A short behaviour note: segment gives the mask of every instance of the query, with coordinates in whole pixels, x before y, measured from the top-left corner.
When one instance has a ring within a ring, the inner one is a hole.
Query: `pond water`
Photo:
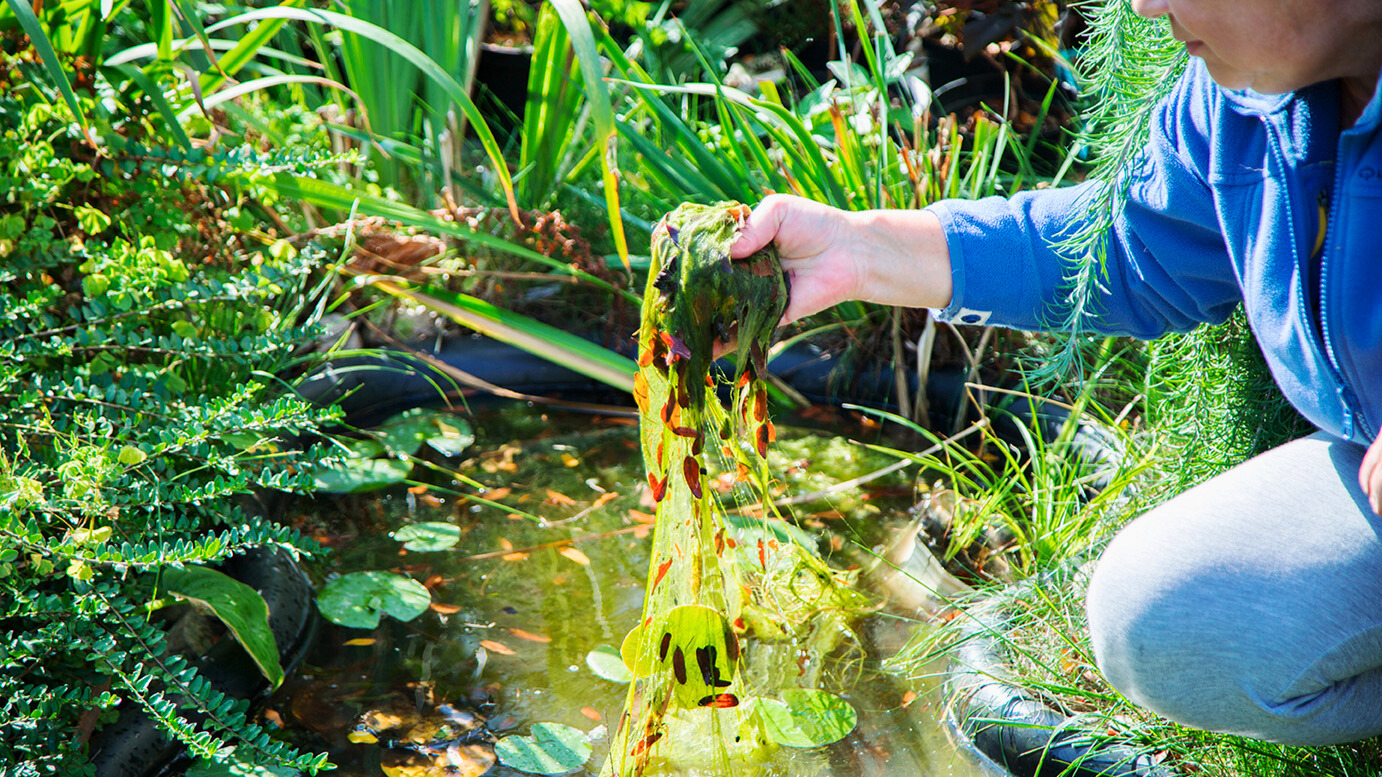
[[[627,686],[596,674],[586,658],[601,645],[615,649],[640,616],[648,563],[652,509],[638,448],[636,420],[568,414],[512,407],[476,419],[478,442],[457,459],[435,460],[491,487],[485,497],[541,519],[417,488],[364,496],[324,498],[295,506],[294,522],[335,549],[320,571],[390,570],[408,575],[430,589],[432,609],[406,624],[387,617],[375,631],[326,626],[302,670],[271,699],[268,715],[300,747],[328,751],[343,775],[521,775],[493,762],[493,738],[527,732],[535,722],[556,722],[593,733],[594,753],[579,774],[599,774],[609,736],[623,710]],[[837,663],[831,691],[845,697],[860,715],[854,733],[831,747],[778,750],[762,767],[766,775],[911,775],[957,777],[988,774],[947,742],[935,680],[904,680],[884,670],[882,662],[922,628],[924,616],[889,606],[889,591],[872,591],[879,608],[856,626],[869,655],[862,659],[811,655],[787,644],[785,661]],[[870,563],[869,553],[909,523],[916,471],[910,468],[788,508],[832,565],[845,569]],[[785,497],[817,493],[895,462],[846,439],[783,424],[769,460]],[[454,523],[462,532],[458,546],[445,551],[411,552],[390,534],[409,524],[428,521]],[[473,489],[441,478],[439,485],[462,492]]]

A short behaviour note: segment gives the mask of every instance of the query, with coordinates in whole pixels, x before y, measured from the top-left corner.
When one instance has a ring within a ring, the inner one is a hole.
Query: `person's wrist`
[[[850,244],[859,248],[851,255],[856,281],[854,298],[881,304],[915,307],[944,308],[949,304],[952,292],[948,246],[939,218],[928,212],[915,210],[873,210],[851,213],[847,221],[854,234]]]

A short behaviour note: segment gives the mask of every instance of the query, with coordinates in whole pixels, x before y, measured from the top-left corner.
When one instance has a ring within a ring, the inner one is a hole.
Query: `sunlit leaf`
[[[361,493],[380,489],[405,481],[412,469],[411,463],[394,459],[349,459],[337,466],[319,468],[312,475],[315,490],[331,493]]]
[[[529,773],[553,775],[571,772],[581,767],[590,756],[592,749],[583,732],[570,726],[546,722],[534,724],[529,736],[508,736],[496,743],[495,752],[503,766]]]
[[[782,700],[759,699],[760,708],[769,737],[781,745],[800,748],[812,748],[836,742],[849,734],[857,724],[857,713],[848,702],[836,695],[813,689],[790,688],[781,692]]]
[[[392,533],[393,538],[404,543],[404,549],[421,552],[446,550],[458,544],[460,539],[460,528],[454,524],[442,522],[421,522],[403,527]]]
[[[275,639],[268,621],[268,608],[262,596],[253,588],[218,571],[200,566],[187,566],[181,569],[169,568],[163,572],[163,583],[168,592],[177,598],[197,602],[209,608],[225,625],[254,661],[266,678],[276,687],[282,683],[284,676]]]
[[[371,432],[386,449],[394,453],[413,454],[424,444],[447,456],[457,456],[475,440],[469,423],[454,416],[416,407],[397,416]]]
[[[364,571],[344,575],[329,582],[317,597],[318,609],[330,620],[345,627],[370,629],[378,626],[381,614],[387,614],[403,621],[411,620],[426,611],[431,601],[430,592],[419,583],[409,577],[384,571]]]
[[[624,663],[620,652],[607,645],[601,645],[590,651],[586,657],[586,664],[598,677],[617,683],[627,683],[633,679],[633,675]]]

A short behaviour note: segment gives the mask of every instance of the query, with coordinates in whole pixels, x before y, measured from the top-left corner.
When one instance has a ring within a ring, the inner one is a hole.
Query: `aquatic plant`
[[[641,447],[657,515],[642,619],[623,642],[622,657],[635,678],[602,775],[642,775],[658,762],[703,763],[717,773],[730,773],[734,762],[755,760],[781,743],[814,746],[838,739],[853,727],[852,711],[843,701],[815,689],[821,660],[852,640],[847,613],[862,608],[863,598],[847,589],[847,579],[801,546],[777,540],[764,516],[757,531],[738,532],[728,525],[715,485],[739,481],[756,494],[768,516],[779,519],[768,496],[767,450],[776,433],[767,412],[766,349],[787,302],[788,285],[771,248],[734,262],[727,251],[749,209],[734,202],[710,206],[684,205],[663,219],[652,235],[652,261],[639,334],[640,358],[634,393],[641,415]],[[818,654],[810,673],[793,665],[789,681],[769,669],[747,676],[745,650],[750,638],[766,642],[799,639]],[[737,368],[731,377],[711,371],[715,342],[736,342]],[[792,708],[812,707],[837,724],[825,731],[801,731]],[[726,465],[723,474],[713,482],[707,463],[714,457]],[[798,686],[779,693],[787,703],[762,698],[784,686]],[[723,406],[715,390],[727,389],[730,408]]]

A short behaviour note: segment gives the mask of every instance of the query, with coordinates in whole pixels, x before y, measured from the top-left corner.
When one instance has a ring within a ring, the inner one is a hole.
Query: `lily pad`
[[[549,775],[564,774],[580,768],[591,755],[592,747],[587,741],[585,734],[578,729],[561,724],[544,722],[533,725],[530,736],[507,736],[497,742],[494,749],[499,760],[504,766],[528,773]]]
[[[378,626],[382,614],[387,614],[402,621],[409,621],[426,611],[431,602],[430,592],[410,577],[383,571],[364,571],[344,575],[329,582],[317,597],[318,608],[325,617],[337,624],[352,628],[372,629]]]
[[[314,488],[318,491],[333,493],[361,493],[380,489],[405,481],[412,469],[411,463],[393,459],[362,458],[347,460],[338,465],[320,468],[313,472]]]
[[[284,680],[284,672],[280,664],[278,647],[268,621],[268,608],[262,596],[253,588],[218,571],[200,566],[188,566],[181,569],[169,568],[163,574],[163,583],[168,593],[178,598],[199,603],[210,609],[226,626],[254,661],[266,678],[277,688]]]
[[[420,408],[416,408],[398,415],[371,433],[388,451],[404,454],[414,454],[421,445],[425,444],[446,456],[457,456],[474,441],[474,435],[468,423],[454,416]]]
[[[586,657],[587,666],[598,676],[603,679],[618,683],[628,683],[633,679],[633,675],[625,664],[619,651],[608,645],[601,645],[590,651]]]
[[[857,724],[857,713],[848,702],[836,695],[813,689],[790,688],[781,692],[782,701],[771,699],[759,699],[760,708],[769,737],[781,745],[799,748],[813,748],[833,743],[847,736]]]
[[[422,522],[406,526],[392,533],[394,539],[404,542],[404,549],[421,552],[446,550],[458,544],[460,537],[460,528],[453,524],[442,522]]]

